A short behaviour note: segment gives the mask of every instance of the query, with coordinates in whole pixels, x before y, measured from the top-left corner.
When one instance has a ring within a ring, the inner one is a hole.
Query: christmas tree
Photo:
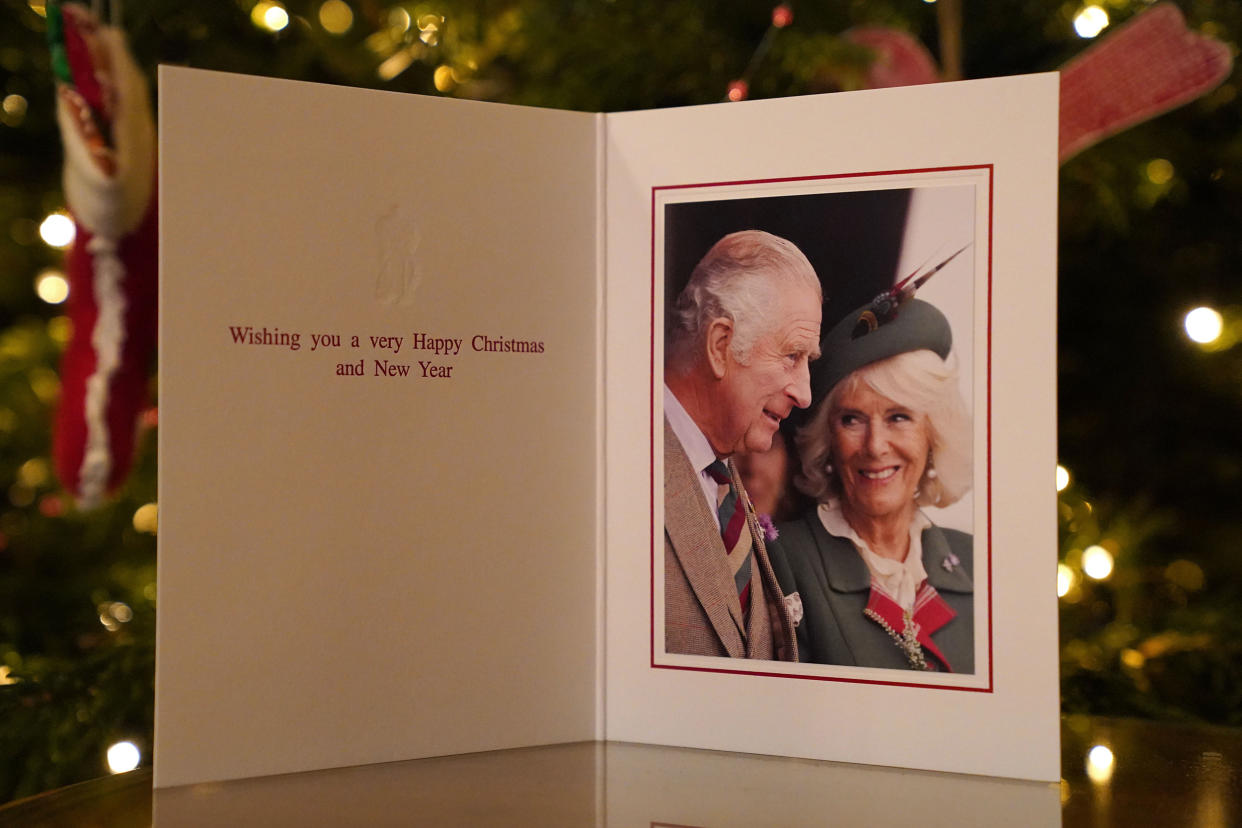
[[[1060,550],[1048,550],[1050,589],[1054,556],[1060,560],[1063,707],[1066,711],[1242,723],[1238,620],[1242,524],[1232,518],[1242,476],[1242,438],[1234,424],[1242,406],[1242,363],[1234,346],[1242,332],[1238,262],[1242,257],[1242,112],[1232,78],[1203,97],[1088,148],[1062,166],[1059,282]],[[596,111],[611,111],[835,91],[920,80],[986,77],[1055,69],[1150,6],[1141,0],[1114,0],[1102,6],[1034,0],[965,4],[959,0],[797,4],[631,0],[331,0],[197,4],[131,0],[121,22],[149,84],[159,63],[427,94]],[[134,468],[116,494],[90,510],[63,490],[53,474],[51,419],[63,392],[59,364],[74,327],[65,308],[62,142],[55,116],[56,66],[48,46],[49,10],[41,0],[2,0],[0,15],[0,582],[0,801],[106,773],[108,747],[129,740],[150,763],[155,605],[155,408],[141,412]],[[1242,33],[1242,6],[1222,0],[1182,3],[1191,31],[1233,44]],[[936,140],[936,123],[894,124]]]

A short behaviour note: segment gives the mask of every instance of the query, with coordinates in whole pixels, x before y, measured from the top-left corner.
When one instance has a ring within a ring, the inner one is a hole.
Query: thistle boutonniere
[[[779,537],[779,533],[769,514],[759,513],[757,517],[758,522],[763,532],[765,540],[769,542],[774,541]]]

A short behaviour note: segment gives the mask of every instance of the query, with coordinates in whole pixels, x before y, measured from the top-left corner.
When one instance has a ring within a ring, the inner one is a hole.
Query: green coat
[[[881,668],[910,669],[905,655],[883,628],[863,614],[870,596],[870,572],[850,540],[828,534],[814,509],[801,519],[779,526],[779,540],[768,547],[773,567],[784,594],[799,593],[804,616],[797,626],[799,660],[804,662]],[[930,637],[956,673],[974,673],[973,573],[973,542],[970,534],[932,526],[922,532],[923,562],[929,582],[957,615]]]

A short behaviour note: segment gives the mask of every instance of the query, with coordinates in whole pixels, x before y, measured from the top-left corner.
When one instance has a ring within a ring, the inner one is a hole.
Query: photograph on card
[[[983,691],[991,690],[989,459],[990,166],[655,187],[652,194],[652,667]]]

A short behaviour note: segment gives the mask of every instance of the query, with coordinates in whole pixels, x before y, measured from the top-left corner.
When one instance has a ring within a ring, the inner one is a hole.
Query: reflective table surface
[[[1242,825],[1242,730],[1073,716],[1062,722],[1062,782],[1044,783],[622,743],[583,743],[483,753],[163,789],[152,794],[150,771],[142,770],[68,787],[0,808],[0,825],[45,826],[232,826],[425,825],[448,826],[747,826],[991,826],[1204,826],[1211,828]]]

